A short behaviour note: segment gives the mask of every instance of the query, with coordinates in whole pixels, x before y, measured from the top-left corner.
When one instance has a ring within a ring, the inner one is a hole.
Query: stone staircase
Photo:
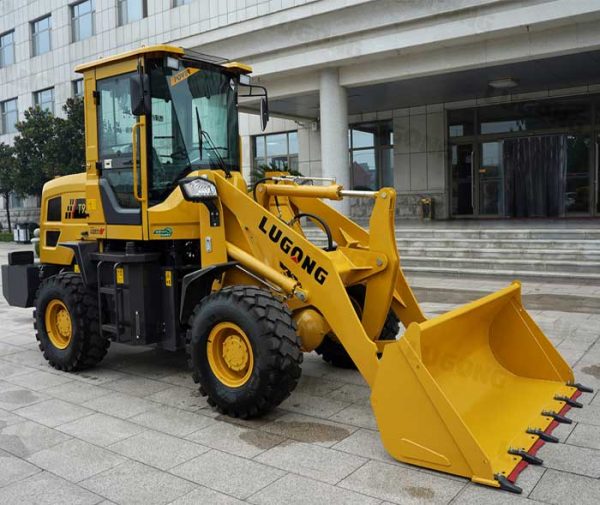
[[[522,278],[538,278],[546,280],[586,282],[600,284],[600,221],[595,225],[569,227],[568,223],[562,222],[557,228],[544,226],[525,228],[520,224],[485,227],[485,223],[479,223],[480,227],[461,226],[454,223],[445,226],[438,224],[434,226],[398,226],[395,231],[403,270],[410,274],[429,274],[461,276],[486,276],[515,279]],[[316,228],[307,228],[306,233],[310,240],[320,245],[326,244],[324,234]]]

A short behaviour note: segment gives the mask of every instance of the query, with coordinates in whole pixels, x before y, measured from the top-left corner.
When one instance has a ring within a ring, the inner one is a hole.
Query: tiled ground
[[[105,361],[98,368],[77,374],[62,374],[47,366],[35,344],[31,322],[31,310],[9,308],[2,299],[0,307],[0,504],[46,503],[51,504],[238,504],[244,502],[259,505],[327,504],[482,503],[518,504],[526,502],[600,504],[600,396],[585,395],[586,409],[571,411],[576,423],[556,430],[562,444],[549,444],[540,451],[545,467],[529,467],[518,481],[526,491],[520,497],[475,485],[465,480],[400,464],[391,459],[382,448],[368,401],[369,391],[357,372],[331,368],[314,355],[306,355],[301,383],[290,399],[265,419],[246,422],[219,417],[198,394],[185,368],[185,356],[150,349],[113,345]],[[566,311],[551,298],[551,306],[530,311],[575,368],[580,382],[600,388],[600,313]],[[531,284],[526,292],[593,297],[599,287]],[[413,284],[431,289],[463,284],[459,279],[414,278]],[[488,291],[499,288],[501,281],[464,281],[465,289]],[[445,311],[452,306],[440,300],[423,304],[429,315]]]

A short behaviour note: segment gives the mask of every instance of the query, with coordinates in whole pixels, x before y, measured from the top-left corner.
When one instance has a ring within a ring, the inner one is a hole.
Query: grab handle
[[[138,193],[138,170],[137,155],[138,147],[137,136],[138,132],[141,127],[141,123],[137,122],[139,123],[135,123],[132,129],[132,159],[133,181],[133,195],[136,200],[141,203],[143,202],[143,196]]]

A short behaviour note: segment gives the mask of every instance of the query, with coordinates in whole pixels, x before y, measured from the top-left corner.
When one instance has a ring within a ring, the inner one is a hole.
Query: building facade
[[[253,80],[268,87],[272,119],[265,133],[260,131],[256,103],[241,101],[242,169],[249,178],[253,169],[269,167],[296,169],[304,175],[334,177],[346,187],[363,189],[394,185],[398,193],[398,217],[419,217],[421,199],[432,198],[436,218],[600,217],[599,153],[600,119],[600,0],[263,0],[40,0],[28,2],[0,0],[0,141],[11,142],[15,122],[29,106],[38,105],[59,114],[67,98],[82,91],[79,76],[72,71],[76,64],[146,44],[168,43],[249,63],[254,67]],[[362,200],[343,209],[360,218],[370,211]],[[15,212],[32,207],[35,202],[15,200]]]

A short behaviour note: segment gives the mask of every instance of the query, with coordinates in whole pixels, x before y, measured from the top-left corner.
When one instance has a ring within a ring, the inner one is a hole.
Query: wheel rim
[[[45,326],[49,339],[53,346],[59,349],[63,349],[67,348],[71,341],[72,337],[72,323],[70,314],[65,304],[60,300],[55,299],[48,304],[45,311]]]
[[[244,385],[249,379],[252,373],[254,361],[253,350],[249,339],[244,331],[234,323],[222,322],[213,327],[208,337],[207,348],[208,361],[213,374],[226,386],[234,388]]]

